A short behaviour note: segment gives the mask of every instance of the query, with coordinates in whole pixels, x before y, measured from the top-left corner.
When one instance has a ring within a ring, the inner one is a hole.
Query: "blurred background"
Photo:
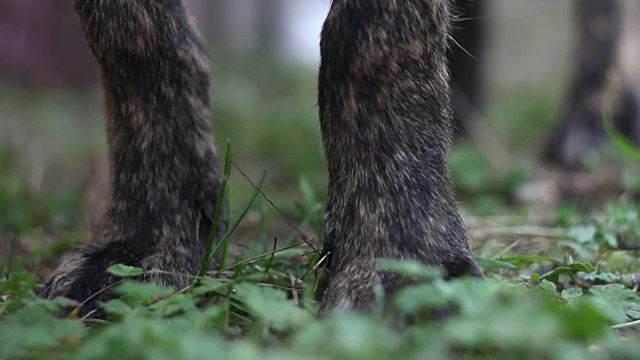
[[[99,223],[108,183],[105,139],[97,67],[85,42],[71,0],[1,0],[0,5],[0,255],[41,252],[42,256],[55,255],[71,244],[89,239],[92,228]],[[208,45],[211,56],[214,94],[213,110],[218,145],[223,153],[227,137],[231,140],[234,160],[247,176],[256,181],[263,169],[270,169],[264,193],[291,219],[299,223],[305,212],[318,212],[324,198],[325,171],[322,155],[316,103],[316,75],[319,58],[318,46],[320,29],[329,7],[329,0],[186,0]],[[571,0],[491,0],[488,12],[491,24],[485,73],[483,124],[496,142],[512,155],[531,157],[536,155],[558,108],[570,75],[572,27]],[[461,199],[470,212],[495,212],[509,205],[503,194],[521,180],[527,170],[520,167],[495,181],[490,159],[462,140],[452,156],[451,164]],[[292,229],[281,224],[279,213],[261,202],[256,213],[247,218],[245,227],[269,218],[270,235],[286,236]],[[242,206],[251,193],[251,185],[238,173],[234,171],[231,190],[232,210]]]

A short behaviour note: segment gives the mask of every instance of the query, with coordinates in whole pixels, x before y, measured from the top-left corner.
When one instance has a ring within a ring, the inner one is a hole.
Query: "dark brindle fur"
[[[474,260],[453,193],[446,162],[452,130],[449,81],[446,56],[451,12],[448,0],[334,0],[322,32],[319,83],[320,120],[329,173],[329,196],[323,224],[324,249],[330,260],[330,281],[323,301],[326,308],[370,310],[375,303],[373,287],[379,284],[390,293],[403,284],[397,277],[377,270],[377,259],[410,259],[441,267],[450,278],[464,275],[483,276]],[[116,280],[104,270],[118,263],[181,274],[196,274],[205,247],[222,178],[213,138],[209,98],[209,65],[199,37],[180,0],[76,0],[76,6],[89,44],[100,66],[106,107],[111,176],[111,196],[102,229],[89,245],[79,247],[67,254],[58,268],[50,275],[41,294],[45,297],[65,296],[85,303],[82,313],[97,309],[97,303],[113,296],[108,289]],[[188,285],[183,276],[149,275],[147,281],[179,287]]]
[[[320,118],[329,171],[329,196],[324,223],[325,252],[330,254],[330,284],[323,301],[328,308],[369,309],[374,302],[373,287],[380,282],[389,292],[400,285],[399,280],[376,269],[377,258],[412,259],[443,267],[450,277],[482,274],[474,261],[454,197],[446,162],[452,130],[446,57],[450,14],[447,0],[334,0],[322,33],[322,62],[319,81]],[[90,244],[71,251],[48,279],[41,295],[46,297],[65,296],[82,302],[99,292],[84,305],[83,313],[96,309],[96,301],[110,298],[111,291],[100,292],[116,280],[104,271],[111,265],[118,263],[193,275],[203,254],[221,181],[211,124],[208,62],[197,33],[188,18],[182,0],[76,0],[76,6],[89,44],[100,66],[105,97],[112,180],[110,200],[104,226]],[[148,276],[147,281],[180,287],[187,285],[184,278],[169,276]]]
[[[186,14],[182,0],[77,0],[76,5],[89,44],[100,66],[107,118],[111,181],[111,194],[102,229],[89,245],[78,247],[65,256],[60,265],[49,277],[41,294],[48,298],[63,296],[83,302],[98,292],[83,308],[83,313],[95,309],[97,300],[104,300],[112,296],[110,291],[99,292],[116,280],[104,271],[111,265],[120,263],[151,269],[160,269],[182,274],[195,274],[202,259],[221,182],[221,175],[212,130],[209,89],[209,63],[200,39]],[[147,280],[161,284],[182,287],[189,283],[182,277],[151,275]]]
[[[446,1],[368,0],[334,0],[322,33],[319,84],[320,121],[329,174],[329,197],[324,219],[323,232],[326,250],[331,252],[330,283],[325,300],[327,306],[346,309],[371,307],[374,302],[372,289],[377,282],[390,291],[400,284],[393,276],[376,271],[376,258],[415,259],[428,264],[442,266],[451,277],[467,274],[481,275],[473,259],[464,227],[457,208],[447,167],[447,157],[452,129],[447,68],[445,54],[447,50],[450,12]]]

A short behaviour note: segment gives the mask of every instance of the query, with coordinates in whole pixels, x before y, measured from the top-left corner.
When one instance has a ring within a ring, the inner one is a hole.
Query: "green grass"
[[[557,104],[555,92],[516,91],[489,103],[490,130],[509,148],[518,148],[518,160],[498,170],[487,155],[464,143],[452,153],[450,165],[476,255],[488,278],[444,281],[439,271],[416,263],[381,262],[381,268],[418,281],[387,299],[378,298],[379,306],[373,314],[317,314],[319,305],[315,290],[326,280],[318,243],[325,193],[325,179],[315,102],[314,73],[267,61],[263,64],[235,62],[232,72],[214,71],[214,111],[221,159],[226,159],[232,246],[211,244],[210,253],[224,258],[218,269],[192,277],[193,287],[178,290],[135,281],[145,270],[118,265],[109,270],[123,279],[114,288],[121,297],[101,305],[109,317],[107,323],[73,316],[62,319],[53,316],[58,309],[78,305],[63,299],[45,301],[35,296],[41,277],[65,249],[88,238],[86,218],[87,167],[105,151],[97,96],[94,92],[79,100],[71,94],[16,91],[0,101],[8,118],[15,119],[10,136],[0,140],[0,359],[129,359],[259,359],[632,359],[640,352],[640,342],[618,336],[640,318],[640,299],[637,294],[640,240],[640,206],[623,198],[585,212],[569,205],[540,210],[513,202],[513,193],[533,176],[532,149],[540,144],[534,140],[525,144],[516,137],[531,139],[542,133]],[[44,139],[51,152],[42,162],[42,178],[33,175],[28,148],[14,140],[21,137],[30,140]],[[625,181],[628,189],[636,191],[639,177],[633,151],[619,140],[628,160]],[[233,156],[225,157],[226,139],[231,137]],[[25,96],[33,101],[29,108],[22,106]],[[203,254],[203,270],[211,257]],[[260,179],[266,168],[269,175]]]

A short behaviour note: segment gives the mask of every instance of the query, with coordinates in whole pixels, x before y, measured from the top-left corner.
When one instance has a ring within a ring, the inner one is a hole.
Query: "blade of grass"
[[[267,233],[267,205],[266,201],[263,200],[261,203],[260,212],[260,239],[262,245],[263,243],[263,252],[267,252],[268,250]]]
[[[243,209],[240,215],[216,247],[210,255],[209,261],[211,261],[215,256],[228,242],[230,238],[246,215],[260,193],[260,190],[263,185],[267,175],[268,171],[266,169],[263,173],[261,178],[254,190],[254,192],[248,202]]]
[[[518,267],[508,262],[493,259],[483,258],[476,258],[478,264],[482,267],[486,268],[505,269],[515,270],[519,268]]]
[[[230,175],[231,167],[231,158],[232,154],[230,142],[230,139],[227,139],[227,145],[225,159],[223,178],[217,201],[214,217],[207,247],[199,270],[197,275],[199,278],[205,275],[210,263],[212,256],[211,256],[213,245],[216,240],[218,230],[221,219],[224,198],[226,194],[227,186]],[[192,288],[199,284],[200,280],[197,280],[192,284]]]
[[[268,252],[263,254],[262,254],[249,258],[245,259],[234,264],[220,271],[216,272],[213,276],[217,276],[221,273],[232,270],[240,266],[247,265],[260,261],[267,257],[271,256],[272,252]],[[276,250],[275,253],[278,253],[290,249],[296,248],[302,246],[309,244],[307,241],[302,241],[300,242],[284,246],[281,248]]]
[[[224,245],[222,254],[218,265],[218,269],[222,268],[225,266],[228,253],[229,242],[225,242],[227,243]],[[227,195],[226,208],[226,218],[229,219],[231,218],[230,210],[231,206],[229,197]]]
[[[265,273],[269,273],[269,271],[273,263],[273,262],[276,252],[278,242],[278,238],[274,236],[274,240],[272,252],[271,256],[267,264],[267,266],[265,270]]]

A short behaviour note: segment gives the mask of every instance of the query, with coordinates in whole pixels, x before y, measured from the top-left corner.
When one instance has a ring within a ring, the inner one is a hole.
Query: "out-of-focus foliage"
[[[0,358],[110,359],[115,358],[165,359],[301,359],[494,359],[633,359],[640,350],[640,342],[622,339],[615,328],[624,331],[640,318],[640,300],[637,293],[639,205],[618,200],[592,212],[580,212],[571,207],[548,208],[539,224],[529,226],[535,211],[513,203],[512,193],[533,175],[529,165],[496,170],[487,154],[467,145],[459,146],[450,159],[452,171],[476,253],[488,279],[443,280],[439,271],[414,263],[383,262],[380,268],[420,281],[387,299],[379,298],[380,307],[372,314],[330,314],[317,318],[318,303],[313,291],[323,283],[322,257],[303,241],[300,231],[316,249],[325,197],[324,172],[315,104],[314,74],[267,63],[262,67],[236,62],[234,72],[214,72],[216,130],[221,153],[227,138],[231,138],[234,162],[256,185],[264,168],[271,170],[261,189],[268,201],[232,165],[229,193],[231,199],[230,224],[242,218],[233,236],[237,247],[220,249],[223,259],[221,269],[195,281],[191,289],[175,289],[137,282],[145,270],[117,265],[109,270],[123,280],[115,290],[121,297],[100,305],[108,317],[107,323],[77,318],[74,313],[64,319],[54,316],[80,305],[65,299],[46,301],[35,296],[46,259],[57,256],[63,249],[85,237],[83,227],[85,190],[80,182],[70,182],[74,172],[46,172],[65,176],[45,176],[40,189],[32,187],[16,144],[1,146],[0,155],[0,262]],[[542,96],[527,106],[515,90],[509,99],[489,105],[490,122],[499,133],[509,131],[515,134],[541,133],[542,125],[531,120],[549,115],[554,105]],[[103,137],[97,98],[87,95],[90,116],[82,126],[88,139],[75,139],[70,146],[85,154],[104,153],[104,140],[93,145],[79,145],[82,140]],[[49,96],[35,96],[33,118],[70,124],[84,111],[40,105]],[[81,156],[69,155],[70,169],[82,168]],[[25,111],[13,102],[15,117]],[[56,154],[74,154],[63,146]]]

